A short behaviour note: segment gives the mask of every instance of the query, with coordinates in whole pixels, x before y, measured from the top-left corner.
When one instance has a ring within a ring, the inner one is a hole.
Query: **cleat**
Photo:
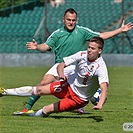
[[[84,114],[84,108],[79,108],[78,111],[80,114]]]
[[[26,115],[33,114],[35,112],[32,110],[28,110],[30,109],[26,108],[20,111],[14,112],[13,115]]]
[[[3,94],[5,89],[1,87],[0,88],[0,97],[4,96],[3,95],[2,92]]]

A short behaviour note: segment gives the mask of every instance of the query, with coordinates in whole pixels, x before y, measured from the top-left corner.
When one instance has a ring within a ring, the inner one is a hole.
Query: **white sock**
[[[37,92],[36,87],[33,87],[33,95],[37,95]]]
[[[48,115],[45,111],[44,113],[44,108],[47,106],[44,106],[43,109],[38,110],[35,114],[35,116],[48,116]]]
[[[43,109],[41,109],[39,110],[35,113],[35,116],[43,116]]]
[[[29,86],[26,86],[17,88],[9,89],[5,89],[3,93],[1,94],[4,95],[8,95],[21,96],[31,96],[32,94],[32,88],[34,87]]]

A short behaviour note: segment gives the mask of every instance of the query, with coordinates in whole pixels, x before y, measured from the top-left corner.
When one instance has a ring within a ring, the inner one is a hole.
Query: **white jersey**
[[[105,82],[109,83],[108,76],[107,68],[105,63],[101,55],[97,60],[96,60],[93,62],[89,62],[87,56],[88,58],[87,51],[80,51],[75,54],[68,57],[64,57],[63,59],[66,65],[68,66],[74,63],[74,62],[78,63],[76,65],[75,73],[68,78],[68,81],[74,93],[78,95],[81,100],[87,101],[92,97],[99,87],[100,84],[104,82]]]

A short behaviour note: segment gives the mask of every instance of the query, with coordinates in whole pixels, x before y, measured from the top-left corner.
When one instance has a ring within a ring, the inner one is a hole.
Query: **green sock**
[[[35,96],[30,96],[30,98],[27,104],[26,105],[26,109],[27,107],[30,111],[31,109],[34,104],[40,97],[41,96],[37,96],[33,95]]]

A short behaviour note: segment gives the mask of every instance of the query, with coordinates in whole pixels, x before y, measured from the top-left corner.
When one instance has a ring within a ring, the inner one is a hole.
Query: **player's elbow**
[[[100,37],[104,40],[108,39],[108,35],[107,37],[106,33],[100,33]]]

